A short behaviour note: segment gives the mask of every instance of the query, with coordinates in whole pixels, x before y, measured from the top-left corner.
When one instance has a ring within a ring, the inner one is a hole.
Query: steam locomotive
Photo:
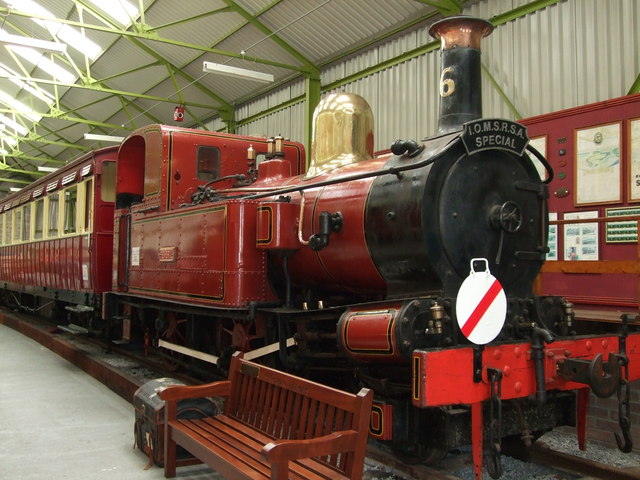
[[[144,126],[127,137],[117,151],[98,151],[41,180],[3,203],[4,225],[12,225],[1,246],[3,298],[31,310],[63,306],[74,324],[109,335],[116,342],[140,343],[149,351],[163,353],[175,363],[204,371],[224,370],[234,350],[243,350],[246,357],[347,389],[369,386],[377,393],[371,419],[371,435],[390,446],[405,461],[437,461],[453,447],[472,443],[476,478],[481,478],[484,453],[491,476],[500,476],[500,441],[507,436],[528,442],[557,425],[578,425],[580,447],[584,447],[589,390],[603,398],[618,393],[622,436],[617,436],[621,449],[630,451],[629,381],[640,378],[640,335],[628,332],[625,318],[621,334],[575,336],[572,305],[557,296],[535,296],[534,283],[547,254],[547,184],[554,174],[542,155],[529,146],[525,127],[509,120],[481,118],[480,42],[493,28],[488,21],[467,17],[450,17],[433,24],[429,33],[442,42],[439,132],[423,141],[398,140],[387,155],[373,156],[373,115],[367,101],[356,95],[335,92],[324,97],[315,111],[311,163],[306,170],[303,146],[280,137],[261,139],[159,125]],[[60,224],[58,233],[35,236],[38,221],[46,226],[56,217]],[[45,250],[49,259],[64,259],[57,272],[42,274]],[[75,228],[67,230],[67,204],[84,199],[87,203],[73,210]],[[71,190],[70,185],[84,178],[95,178],[90,189]],[[14,213],[29,206],[29,225]],[[112,270],[111,285],[93,280]],[[32,233],[16,237],[16,224]],[[114,240],[95,249],[98,237]],[[82,256],[68,253],[85,244]],[[106,176],[115,160],[116,175]],[[42,215],[35,208],[43,198]]]

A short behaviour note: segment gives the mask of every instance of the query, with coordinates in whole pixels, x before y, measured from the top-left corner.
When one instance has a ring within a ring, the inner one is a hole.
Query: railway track
[[[133,354],[125,349],[114,346],[107,352],[104,343],[87,337],[57,331],[49,324],[36,317],[0,309],[0,323],[12,328],[35,340],[77,366],[104,384],[130,403],[138,387],[154,378],[169,376],[187,383],[196,383],[193,378],[163,370],[162,359],[152,360]],[[502,445],[506,462],[511,457],[528,464],[535,464],[556,470],[549,478],[556,480],[572,479],[640,480],[640,468],[622,469],[584,458],[556,451],[539,442],[528,448],[513,445]],[[450,455],[436,468],[423,465],[408,465],[400,461],[389,452],[377,445],[371,443],[367,453],[370,469],[364,478],[371,479],[400,480],[404,479],[427,480],[464,480],[472,478],[470,453],[463,452],[459,455]],[[528,477],[522,475],[512,477],[505,471],[505,478],[515,478],[522,480]],[[371,465],[379,466],[380,475]]]

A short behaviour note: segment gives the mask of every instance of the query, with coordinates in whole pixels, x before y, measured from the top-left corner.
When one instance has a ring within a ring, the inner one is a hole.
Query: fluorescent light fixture
[[[12,192],[18,192],[22,190],[22,188],[16,187],[11,187],[8,189]]]
[[[274,76],[271,74],[235,67],[218,63],[203,61],[203,72],[216,73],[221,75],[245,78],[260,82],[269,83],[274,82]]]
[[[10,34],[3,30],[0,30],[0,42],[5,44],[30,47],[49,52],[61,54],[66,54],[67,45],[64,43],[49,41],[33,38],[17,35]]]
[[[45,172],[54,172],[59,169],[55,167],[39,166],[37,168],[38,171]]]
[[[123,141],[125,137],[118,136],[104,135],[85,133],[84,138],[85,140],[102,141],[106,142],[119,143]]]

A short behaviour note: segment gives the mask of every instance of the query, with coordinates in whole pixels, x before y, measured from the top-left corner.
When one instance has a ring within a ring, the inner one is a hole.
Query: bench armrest
[[[330,434],[310,439],[298,440],[290,440],[286,439],[278,440],[269,443],[262,448],[262,455],[272,463],[300,459],[329,455],[356,450],[357,442],[361,435],[360,433],[354,430],[336,431]]]
[[[160,399],[167,401],[174,401],[192,398],[215,397],[224,397],[229,396],[231,383],[228,379],[207,384],[192,386],[170,386],[159,392]]]

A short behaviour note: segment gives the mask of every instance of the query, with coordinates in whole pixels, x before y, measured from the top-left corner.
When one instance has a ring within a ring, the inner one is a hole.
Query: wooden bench
[[[175,477],[177,466],[203,462],[228,479],[361,479],[363,470],[373,392],[364,388],[356,395],[332,388],[245,360],[237,352],[232,359],[228,380],[197,386],[171,386],[162,391],[159,396],[165,401],[165,478]],[[196,420],[176,419],[177,402],[182,399],[226,396],[223,414]],[[176,445],[182,446],[197,459],[176,460]]]

